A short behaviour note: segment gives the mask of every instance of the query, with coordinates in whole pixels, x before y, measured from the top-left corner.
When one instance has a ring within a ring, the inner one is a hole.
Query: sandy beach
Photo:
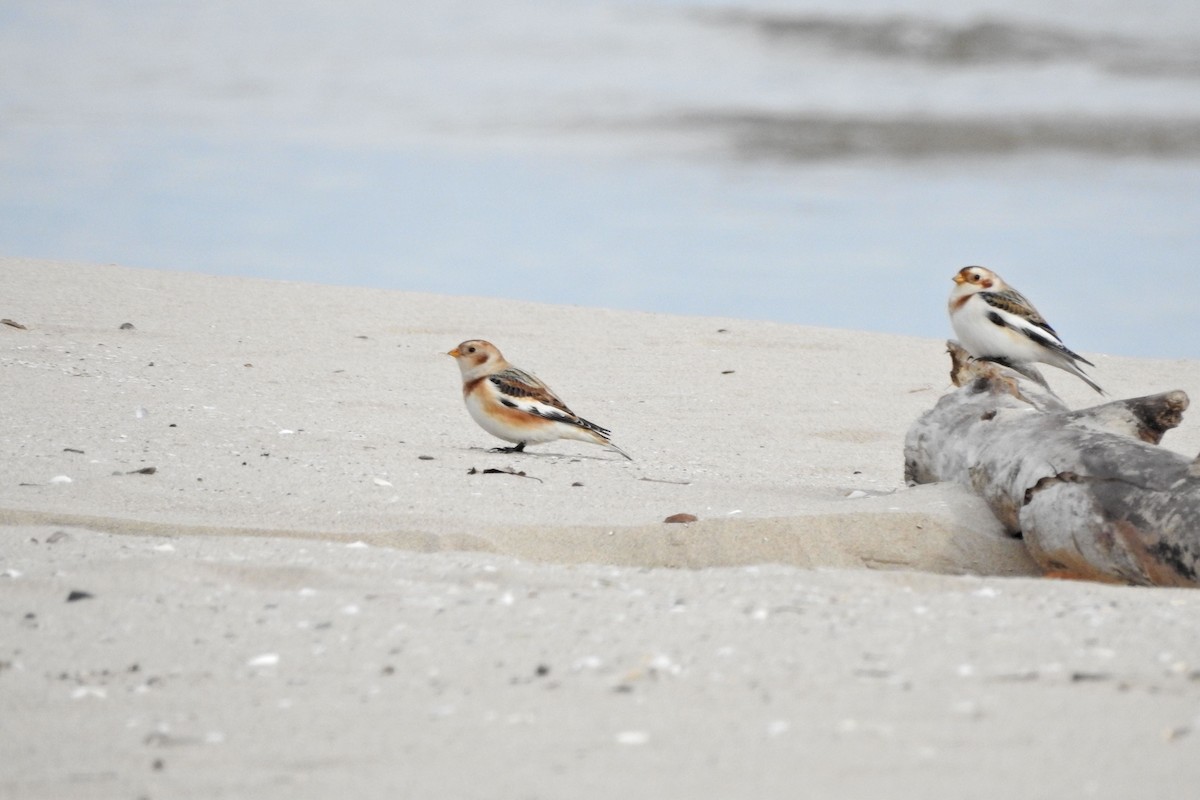
[[[956,486],[904,487],[902,445],[907,428],[949,388],[944,341],[733,319],[676,316],[4,258],[0,259],[0,342],[0,397],[4,410],[0,493],[0,798],[330,797],[566,798],[653,797],[1193,798],[1200,779],[1200,593],[1047,580],[975,496]],[[494,341],[514,363],[544,378],[577,413],[607,427],[634,461],[580,442],[555,442],[508,455],[466,415],[450,347],[474,336]],[[1109,357],[1074,341],[1098,366],[1091,372],[1114,398],[1178,389],[1200,398],[1200,362]],[[1047,369],[1050,383],[1073,408],[1095,404],[1097,396],[1072,376]],[[1162,444],[1193,457],[1200,449],[1200,425],[1188,417]],[[663,524],[677,512],[697,516],[693,524]]]

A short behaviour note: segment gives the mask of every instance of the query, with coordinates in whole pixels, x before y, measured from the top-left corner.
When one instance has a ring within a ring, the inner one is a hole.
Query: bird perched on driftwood
[[[955,285],[949,297],[949,313],[953,328],[961,344],[973,357],[999,362],[1015,368],[1039,362],[1053,366],[1074,374],[1099,393],[1104,394],[1103,389],[1081,370],[1077,363],[1095,365],[1065,346],[1057,333],[1029,301],[994,272],[981,266],[968,266],[960,270],[953,278]]]
[[[492,343],[482,340],[467,340],[448,352],[457,362],[462,374],[464,400],[471,416],[486,432],[515,445],[507,448],[494,448],[492,452],[522,452],[527,444],[537,444],[563,439],[575,439],[604,446],[631,460],[630,456],[610,441],[610,431],[575,414],[538,378],[510,364]]]

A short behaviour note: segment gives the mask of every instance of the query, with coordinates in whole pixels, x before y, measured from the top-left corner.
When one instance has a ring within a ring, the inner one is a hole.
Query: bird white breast
[[[556,429],[561,423],[531,419],[532,424],[528,426],[511,425],[503,416],[490,414],[485,410],[487,405],[498,402],[485,397],[486,386],[483,391],[473,392],[465,398],[467,408],[471,416],[485,431],[505,441],[516,443],[534,443],[549,442],[562,437]]]
[[[995,324],[988,316],[993,310],[981,297],[973,296],[950,317],[958,341],[975,357],[1002,357],[1018,363],[1029,363],[1042,360],[1046,354],[1046,349],[1024,335],[1005,326]],[[1003,316],[1005,312],[995,311]]]

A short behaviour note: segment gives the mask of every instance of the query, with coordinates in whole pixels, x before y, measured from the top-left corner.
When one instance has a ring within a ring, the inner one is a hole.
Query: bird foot
[[[525,443],[523,442],[514,446],[508,447],[500,447],[490,448],[488,452],[495,453],[519,453],[524,452]]]

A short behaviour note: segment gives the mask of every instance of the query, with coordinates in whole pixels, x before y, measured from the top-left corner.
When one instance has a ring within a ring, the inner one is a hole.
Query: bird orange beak
[[[965,276],[960,272],[952,277],[953,282],[960,285],[966,281]]]
[[[461,354],[457,347],[446,353],[446,355],[457,358],[461,355]]]

